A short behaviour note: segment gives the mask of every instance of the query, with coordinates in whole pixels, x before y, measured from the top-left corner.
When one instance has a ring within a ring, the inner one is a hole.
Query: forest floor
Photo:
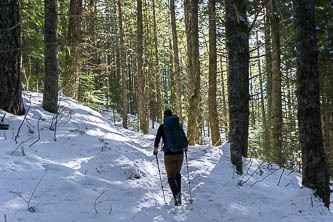
[[[191,204],[185,160],[182,171],[182,186],[183,206],[174,207],[166,177],[162,151],[158,155],[166,203],[164,202],[158,170],[155,157],[152,153],[154,137],[157,128],[151,130],[151,135],[146,135],[119,127],[121,121],[118,116],[114,127],[111,112],[99,113],[73,100],[62,97],[60,103],[61,111],[57,119],[56,135],[54,130],[49,130],[54,116],[41,108],[42,94],[24,92],[24,103],[28,113],[17,137],[18,130],[25,117],[7,114],[3,122],[10,125],[9,130],[0,131],[0,221],[13,222],[20,221],[43,222],[64,222],[155,221],[189,221],[193,222],[212,221],[257,221],[333,221],[333,206],[329,211],[310,189],[300,187],[301,175],[255,159],[244,159],[244,175],[240,176],[235,173],[230,161],[229,143],[224,143],[221,147],[199,146],[189,147],[188,158],[191,194],[193,202]],[[4,116],[4,111],[0,109],[0,117]]]

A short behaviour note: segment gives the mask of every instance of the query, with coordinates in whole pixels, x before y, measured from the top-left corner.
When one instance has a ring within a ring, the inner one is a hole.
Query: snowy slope
[[[287,221],[333,221],[333,208],[329,212],[318,199],[312,195],[312,191],[306,188],[300,189],[300,176],[287,170],[280,169],[257,160],[244,159],[244,176],[235,175],[230,160],[229,147],[227,143],[217,148],[206,146],[190,147],[188,152],[190,176],[193,204],[189,203],[189,191],[185,163],[182,171],[183,175],[182,184],[184,206],[174,208],[166,178],[162,152],[158,154],[167,205],[164,203],[155,156],[151,153],[156,129],[151,131],[151,136],[113,126],[109,112],[103,115],[70,99],[62,97],[60,103],[62,111],[58,118],[55,142],[54,131],[50,130],[53,115],[41,109],[42,94],[24,92],[24,101],[26,109],[30,106],[27,119],[22,126],[17,142],[13,141],[24,116],[6,115],[5,122],[11,125],[9,130],[0,132],[0,221],[4,221],[5,216],[8,222],[19,221],[44,222],[135,221]],[[39,118],[40,140],[38,140],[38,122]],[[5,113],[0,110],[0,118]],[[22,147],[26,155],[22,155]]]

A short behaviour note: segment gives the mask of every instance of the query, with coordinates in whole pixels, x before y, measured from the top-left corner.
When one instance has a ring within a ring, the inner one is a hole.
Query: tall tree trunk
[[[151,54],[153,58],[153,54],[155,57],[155,61],[152,57],[151,68],[152,69],[151,86],[151,99],[152,103],[151,106],[151,110],[152,126],[154,129],[154,122],[157,121],[158,123],[159,115],[161,115],[161,105],[158,101],[160,94],[159,89],[160,91],[160,75],[159,62],[158,49],[157,34],[156,15],[155,4],[155,0],[152,0],[153,21],[153,25],[152,30],[153,28],[153,47]]]
[[[180,71],[179,58],[178,41],[176,24],[175,11],[175,7],[174,0],[170,1],[171,21],[172,33],[173,47],[173,51],[174,55],[173,55],[175,70],[174,74],[176,86],[176,113],[180,120],[181,123],[182,121],[182,109],[181,90],[181,75]]]
[[[252,70],[251,66],[249,66],[249,70],[250,82],[249,81],[250,87],[250,91],[252,95],[251,102],[251,122],[252,126],[255,126],[256,122],[255,121],[256,116],[255,109],[255,98],[256,100],[255,95],[256,95],[253,85],[253,81]]]
[[[331,91],[332,93],[333,85],[329,78],[324,78],[326,77],[320,76],[325,80],[321,80],[320,86],[321,100],[322,101],[321,106],[322,119],[323,137],[324,149],[327,155],[327,159],[328,169],[329,174],[333,179],[333,142],[332,144],[333,138],[333,133],[332,135],[333,129],[333,114],[332,110],[333,103],[329,100],[333,100],[333,98],[329,96],[329,92]]]
[[[280,65],[281,61],[280,56],[280,42],[279,23],[279,19],[277,15],[276,5],[275,0],[270,0],[270,22],[272,33],[272,90],[271,92],[272,100],[270,117],[271,121],[270,136],[271,140],[270,156],[271,161],[279,165],[283,165],[282,152],[282,113],[281,90],[281,76]]]
[[[200,104],[200,73],[199,50],[199,45],[198,22],[198,10],[199,0],[185,0],[184,3],[185,21],[186,31],[187,45],[188,67],[188,73],[190,93],[189,104],[187,133],[189,145],[194,145],[197,139],[198,133],[198,124]]]
[[[223,109],[222,107],[223,116],[224,120],[223,121],[225,135],[228,140],[229,140],[228,120],[227,111],[227,103],[226,99],[224,75],[223,64],[222,56],[220,57],[221,71],[221,76],[222,94],[222,103]]]
[[[264,150],[267,143],[267,141],[269,137],[269,131],[267,127],[266,116],[265,106],[264,95],[263,80],[263,76],[261,68],[260,50],[259,45],[260,45],[259,40],[258,30],[257,29],[256,34],[257,49],[258,65],[259,77],[260,95],[260,101],[261,113],[262,123],[262,127],[264,131],[263,136],[263,144]]]
[[[43,103],[42,105],[45,110],[54,113],[58,112],[58,70],[57,47],[57,22],[58,24],[57,17],[58,19],[57,10],[57,0],[45,0],[44,5],[45,3],[45,79],[44,84]]]
[[[161,86],[162,84],[161,79],[161,75],[159,65],[159,58],[158,47],[157,34],[156,15],[155,4],[155,0],[153,0],[153,12],[154,32],[154,39],[155,59],[155,71],[156,69],[155,77],[155,81],[156,87],[155,85],[156,93],[156,107],[155,105],[156,111],[155,109],[156,114],[156,118],[158,122],[158,123],[162,123],[162,103]]]
[[[248,141],[248,129],[249,107],[249,41],[249,36],[246,13],[246,2],[243,0],[225,0],[226,16],[226,33],[228,56],[229,61],[228,86],[229,106],[230,128],[230,139],[231,161],[236,167],[239,174],[243,174],[242,161],[242,155],[247,157]]]
[[[172,32],[171,22],[169,16],[168,19],[168,34],[169,50],[168,48],[169,56],[169,63],[168,65],[169,69],[169,73],[168,86],[170,93],[170,102],[169,106],[170,109],[174,109],[176,106],[176,87],[175,80],[174,61],[174,56],[172,52],[173,51]]]
[[[209,115],[209,121],[211,130],[212,146],[221,146],[221,141],[219,128],[219,124],[216,99],[216,83],[217,61],[216,38],[216,10],[215,8],[216,0],[210,0],[208,5],[209,9],[209,91],[208,95]]]
[[[250,98],[249,93],[249,38],[249,31],[247,17],[247,1],[243,0],[236,1],[236,5],[235,9],[237,9],[236,13],[237,17],[237,22],[239,26],[240,30],[239,48],[240,64],[240,73],[241,71],[240,80],[241,87],[240,92],[241,101],[240,105],[241,107],[242,123],[242,156],[247,158],[248,152],[248,139],[249,117],[249,102]]]
[[[143,70],[144,76],[144,109],[145,121],[143,130],[144,134],[149,134],[149,128],[150,108],[150,87],[151,73],[150,64],[152,56],[151,57],[150,51],[148,48],[149,41],[150,37],[149,22],[150,21],[148,13],[149,10],[146,8],[148,7],[147,0],[145,0],[144,3],[144,20],[145,28],[144,32],[145,36],[144,41],[144,55],[145,59],[144,66],[144,72]]]
[[[126,52],[124,44],[123,35],[122,13],[122,7],[121,2],[122,1],[118,0],[118,17],[119,27],[120,47],[121,60],[122,86],[122,108],[123,126],[126,130],[127,128],[127,117],[128,109],[127,90],[127,82],[126,63]]]
[[[271,119],[272,89],[272,62],[271,41],[270,20],[270,9],[269,4],[266,5],[265,24],[265,58],[266,62],[265,67],[267,78],[267,114],[268,118],[267,119],[267,127],[269,130],[268,134],[270,133]],[[270,136],[268,135],[266,142],[264,148],[264,155],[268,160],[270,157]]]
[[[300,144],[302,152],[302,184],[315,190],[317,195],[322,198],[326,206],[329,208],[330,200],[330,194],[329,179],[327,167],[327,161],[323,145],[323,138],[321,129],[319,87],[318,56],[318,50],[317,46],[315,21],[314,4],[314,0],[294,0],[295,13],[296,33],[297,72],[298,112],[298,119],[300,138]]]
[[[131,64],[131,57],[129,53],[128,58],[127,69],[128,73],[128,77],[129,81],[128,87],[129,93],[128,91],[129,101],[129,113],[134,114],[134,105],[133,88],[133,76]]]
[[[22,99],[22,93],[21,72],[20,68],[21,66],[21,24],[19,10],[20,6],[18,0],[13,0],[11,1],[6,1],[5,3],[1,3],[0,12],[0,107],[6,111],[15,115],[23,115],[25,111]]]
[[[63,90],[64,94],[67,96],[77,100],[78,98],[79,79],[80,65],[80,51],[79,46],[81,39],[81,24],[82,4],[82,0],[71,0],[70,3],[69,19],[68,30],[68,48],[66,51],[66,55],[64,75]]]
[[[146,133],[145,128],[146,130],[146,113],[144,112],[145,108],[145,101],[144,103],[145,95],[145,89],[144,91],[145,83],[145,79],[143,69],[143,29],[142,8],[142,0],[137,0],[137,30],[138,58],[138,71],[137,69],[138,77],[138,91],[137,95],[138,105],[138,111],[140,123],[139,129]]]

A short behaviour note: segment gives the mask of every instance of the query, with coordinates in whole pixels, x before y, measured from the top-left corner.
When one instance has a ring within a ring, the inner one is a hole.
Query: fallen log
[[[10,125],[6,124],[0,123],[0,130],[8,130],[9,126]]]

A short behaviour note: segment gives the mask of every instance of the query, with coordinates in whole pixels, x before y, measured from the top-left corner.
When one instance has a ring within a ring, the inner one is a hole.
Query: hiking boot
[[[175,198],[175,206],[180,206],[181,204],[181,194],[182,193],[178,192]]]
[[[179,191],[179,189],[177,185],[176,179],[175,178],[171,178],[167,180],[169,181],[168,182],[172,192],[174,198],[174,202],[175,206],[179,206],[181,203],[181,195]]]

